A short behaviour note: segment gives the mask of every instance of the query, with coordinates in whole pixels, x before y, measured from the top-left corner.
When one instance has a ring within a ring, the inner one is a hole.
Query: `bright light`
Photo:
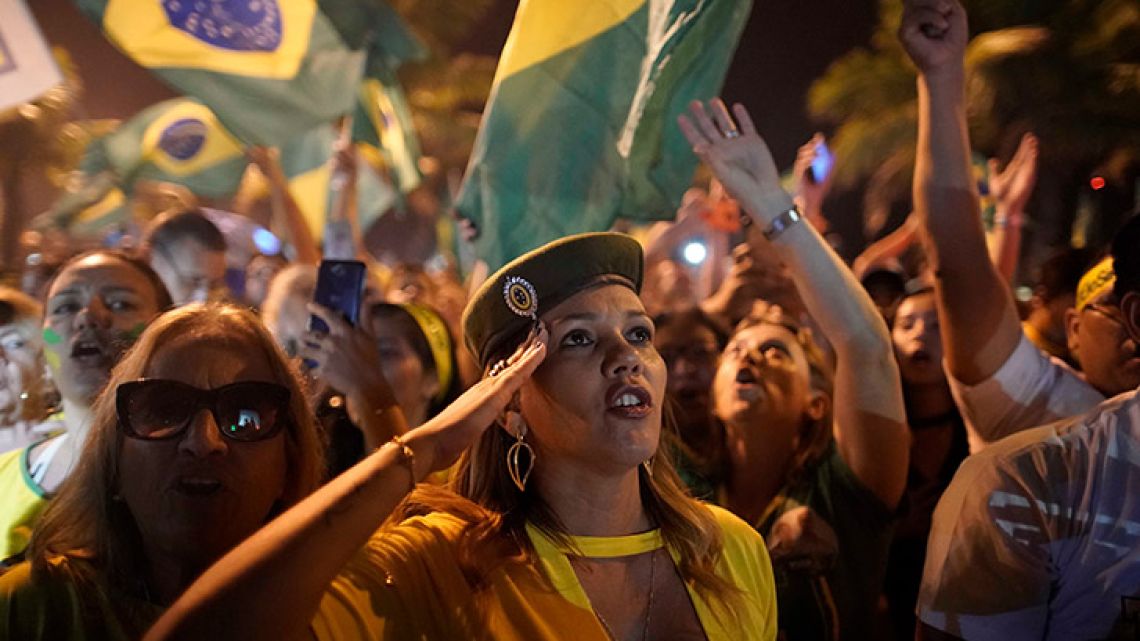
[[[1105,188],[1106,182],[1104,178],[1100,176],[1094,176],[1090,181],[1090,185],[1093,190],[1099,190]]]
[[[684,246],[682,253],[684,260],[692,265],[700,265],[707,257],[707,248],[702,242],[696,241],[691,241]]]
[[[281,252],[281,242],[274,234],[267,229],[260,227],[252,231],[252,239],[255,245],[262,254],[267,255],[275,255]]]

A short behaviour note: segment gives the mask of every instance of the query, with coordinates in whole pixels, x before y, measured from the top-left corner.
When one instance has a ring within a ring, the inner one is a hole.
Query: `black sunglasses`
[[[229,439],[246,442],[264,440],[276,434],[287,420],[290,394],[288,389],[278,384],[266,382],[239,382],[212,389],[202,389],[177,381],[161,379],[144,379],[120,384],[116,390],[116,403],[119,428],[129,437],[148,440],[163,440],[175,438],[182,434],[196,415],[203,409],[210,410],[220,433]]]

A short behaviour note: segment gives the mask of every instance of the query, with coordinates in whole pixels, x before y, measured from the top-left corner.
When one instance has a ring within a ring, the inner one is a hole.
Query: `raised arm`
[[[965,12],[957,0],[907,0],[898,37],[918,69],[918,139],[914,189],[915,208],[922,225],[927,252],[935,277],[935,292],[949,373],[969,386],[990,378],[1012,354],[1022,334],[1011,292],[990,259],[979,213],[979,204],[969,161],[970,150],[966,126],[964,53],[968,38]]]
[[[862,278],[868,270],[886,261],[897,258],[910,248],[916,240],[919,227],[918,217],[912,212],[899,227],[882,238],[869,245],[852,263],[852,270],[857,278]]]
[[[322,259],[316,242],[295,199],[291,195],[288,184],[288,180],[281,167],[279,159],[279,149],[267,147],[250,147],[246,152],[248,158],[257,166],[268,182],[272,215],[286,231],[296,253],[296,263],[316,265]]]
[[[1021,138],[1017,151],[1004,170],[1000,169],[996,159],[989,159],[990,188],[996,202],[996,207],[990,252],[991,260],[1006,284],[1012,282],[1017,270],[1021,245],[1022,230],[1026,220],[1026,205],[1036,182],[1038,146],[1037,139],[1031,132]]]
[[[173,640],[290,640],[303,638],[330,582],[394,509],[416,481],[453,463],[464,449],[493,422],[518,389],[544,359],[547,336],[545,330],[521,348],[498,376],[481,380],[435,418],[401,438],[415,455],[409,459],[397,444],[384,446],[258,531],[206,571],[161,618],[145,637],[146,641]]]
[[[872,302],[846,266],[811,225],[791,222],[786,213],[793,207],[793,200],[780,186],[778,172],[767,147],[757,133],[747,112],[740,104],[733,107],[738,126],[734,124],[722,101],[710,102],[711,114],[699,103],[692,103],[691,119],[681,116],[681,128],[697,153],[755,222],[749,227],[748,241],[756,252],[775,252],[786,264],[807,309],[833,345],[838,357],[834,396],[834,432],[840,455],[861,481],[890,507],[896,505],[905,487],[909,443],[899,375],[886,326]],[[782,221],[787,226],[768,241],[761,232]],[[727,137],[720,132],[738,132]]]

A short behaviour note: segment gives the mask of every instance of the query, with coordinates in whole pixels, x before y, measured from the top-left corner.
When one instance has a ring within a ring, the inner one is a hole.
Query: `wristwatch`
[[[793,226],[802,220],[802,216],[794,205],[783,212],[774,219],[771,222],[762,232],[765,238],[770,241],[774,240],[789,228]]]

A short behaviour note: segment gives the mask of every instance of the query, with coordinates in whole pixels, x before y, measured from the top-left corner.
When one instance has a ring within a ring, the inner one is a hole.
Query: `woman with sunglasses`
[[[774,160],[743,106],[737,105],[732,114],[719,99],[706,104],[694,103],[680,125],[692,147],[741,206],[747,239],[754,253],[772,253],[786,264],[803,304],[836,352],[834,367],[824,355],[809,330],[776,306],[755,308],[730,337],[713,381],[713,410],[725,424],[728,466],[718,502],[754,525],[768,542],[779,588],[781,634],[791,640],[864,638],[872,628],[872,617],[882,585],[895,509],[906,486],[909,441],[899,374],[886,325],[867,293],[820,235],[803,218],[781,186]]]
[[[322,473],[321,445],[298,379],[266,330],[251,312],[234,307],[190,305],[163,315],[148,328],[114,371],[113,377],[93,408],[91,431],[80,464],[41,517],[25,561],[0,577],[0,636],[13,639],[136,639],[201,571],[258,528],[316,488]]]
[[[727,512],[689,499],[660,445],[666,367],[653,345],[653,325],[637,295],[642,276],[642,253],[636,241],[624,235],[605,233],[566,237],[517,259],[492,276],[471,301],[463,317],[468,346],[488,374],[439,415],[380,449],[267,526],[207,571],[146,637],[152,639],[387,639],[603,640],[608,639],[775,639],[775,607],[771,571],[762,540],[749,526]],[[446,469],[459,457],[451,492],[426,485],[410,491],[433,470]]]

